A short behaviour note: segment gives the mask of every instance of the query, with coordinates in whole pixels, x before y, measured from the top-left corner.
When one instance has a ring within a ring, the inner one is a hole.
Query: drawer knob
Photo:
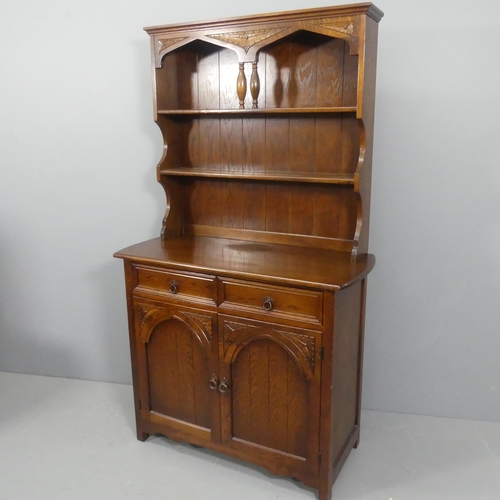
[[[268,312],[273,310],[274,304],[272,298],[268,296],[265,296],[263,300],[263,304],[262,306],[264,310]]]
[[[177,281],[170,281],[169,285],[169,289],[170,293],[174,294],[178,294],[179,284]]]
[[[214,374],[213,374],[209,382],[209,388],[213,390],[216,390],[218,386],[218,380],[216,375]]]
[[[228,391],[229,387],[229,383],[227,379],[225,378],[224,377],[219,385],[219,391],[222,393],[224,393]]]

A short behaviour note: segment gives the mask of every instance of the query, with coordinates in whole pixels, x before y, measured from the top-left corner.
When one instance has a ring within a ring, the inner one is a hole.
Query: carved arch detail
[[[155,38],[155,64],[157,68],[161,67],[161,60],[168,53],[180,47],[196,40],[200,40],[227,48],[236,52],[239,62],[254,62],[258,60],[258,52],[265,46],[298,31],[304,30],[343,39],[349,43],[351,54],[359,54],[359,38],[357,34],[358,17],[346,17],[342,18],[328,18],[312,19],[304,22],[275,25],[272,27],[256,29],[245,29],[233,31],[209,32],[195,34],[186,32],[175,36],[167,37],[160,35]]]
[[[172,319],[180,321],[185,324],[202,346],[210,351],[213,339],[212,324],[212,318],[206,315],[178,310],[170,310],[152,305],[139,304],[137,307],[138,314],[139,338],[144,344],[148,343],[155,327],[161,323]]]
[[[229,363],[233,363],[240,351],[251,342],[260,339],[265,339],[270,340],[278,344],[288,352],[306,375],[308,377],[312,377],[314,372],[316,355],[315,350],[316,337],[311,335],[280,330],[269,325],[264,326],[224,321],[223,333],[224,355],[224,360]]]
[[[207,37],[225,42],[226,44],[235,45],[243,49],[244,53],[248,55],[248,59],[252,61],[256,60],[257,52],[260,47],[268,44],[291,33],[290,27],[280,27],[278,28],[272,28],[251,30],[223,33],[207,34]],[[245,57],[240,57],[240,62],[244,62]]]

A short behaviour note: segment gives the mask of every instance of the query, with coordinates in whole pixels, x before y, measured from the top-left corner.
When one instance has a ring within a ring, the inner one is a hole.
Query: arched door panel
[[[141,418],[151,423],[153,428],[175,439],[200,441],[218,439],[220,418],[217,392],[210,389],[210,381],[213,376],[218,374],[216,344],[214,348],[215,314],[174,304],[158,304],[141,301],[135,303],[136,317],[136,340],[141,399]]]
[[[298,477],[316,472],[318,465],[319,398],[321,337],[319,332],[222,315],[218,315],[220,338],[219,344],[220,374],[222,380],[226,379],[228,390],[221,395],[222,439],[225,445],[244,452],[250,456],[258,457],[273,465],[274,470],[281,467],[289,474]]]

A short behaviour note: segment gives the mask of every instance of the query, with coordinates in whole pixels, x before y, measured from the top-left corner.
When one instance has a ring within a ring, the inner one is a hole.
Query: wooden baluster
[[[244,103],[247,91],[247,83],[246,76],[244,70],[244,63],[239,63],[239,72],[237,80],[237,92],[239,100],[239,108],[244,110],[245,106]]]
[[[252,109],[258,108],[258,98],[260,91],[260,81],[257,67],[258,63],[257,61],[252,63],[252,72],[250,82],[250,90],[253,101]]]

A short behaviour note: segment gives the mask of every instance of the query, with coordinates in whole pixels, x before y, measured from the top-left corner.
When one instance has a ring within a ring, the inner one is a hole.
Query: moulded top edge
[[[385,14],[372,3],[360,3],[358,4],[352,4],[318,8],[279,12],[229,18],[207,21],[147,27],[143,29],[150,35],[166,32],[174,32],[179,31],[211,29],[221,27],[235,27],[270,22],[291,21],[335,15],[336,16],[347,15],[365,14],[379,22]]]

